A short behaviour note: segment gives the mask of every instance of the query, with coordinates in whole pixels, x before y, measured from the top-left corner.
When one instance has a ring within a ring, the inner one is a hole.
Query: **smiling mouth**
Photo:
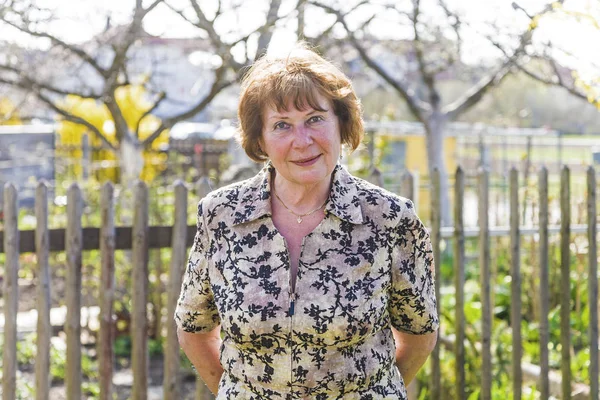
[[[313,157],[312,157],[300,160],[297,160],[293,161],[294,163],[299,164],[304,164],[309,163],[315,160],[321,156],[321,154],[318,155]]]

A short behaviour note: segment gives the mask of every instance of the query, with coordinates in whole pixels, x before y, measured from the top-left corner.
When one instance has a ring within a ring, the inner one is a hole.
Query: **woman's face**
[[[330,176],[340,156],[341,150],[341,141],[338,117],[334,114],[332,103],[318,93],[317,98],[320,107],[326,111],[315,110],[309,106],[304,110],[296,110],[292,104],[288,104],[288,111],[279,111],[268,106],[264,112],[264,121],[261,142],[261,148],[268,156],[277,172],[281,177],[294,184],[311,186],[325,181],[329,182]]]

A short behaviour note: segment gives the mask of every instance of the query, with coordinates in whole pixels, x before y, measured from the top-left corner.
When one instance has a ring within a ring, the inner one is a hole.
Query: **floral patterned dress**
[[[323,221],[303,240],[297,275],[295,294],[290,292],[290,262],[285,240],[271,220],[270,185],[273,167],[269,164],[254,178],[212,192],[199,203],[197,231],[187,267],[175,316],[178,326],[188,332],[207,332],[221,324],[223,338],[220,359],[225,372],[220,381],[217,399],[406,399],[406,389],[395,363],[395,345],[390,325],[403,332],[418,334],[433,332],[439,327],[434,290],[433,256],[428,232],[415,213],[412,202],[350,175],[344,167],[337,165],[333,171],[331,192]]]

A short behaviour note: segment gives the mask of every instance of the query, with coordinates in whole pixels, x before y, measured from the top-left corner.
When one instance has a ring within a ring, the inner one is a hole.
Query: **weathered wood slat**
[[[202,379],[198,374],[196,378],[196,383],[195,400],[213,400],[216,398],[208,388]]]
[[[212,192],[212,186],[209,178],[205,176],[204,176],[199,179],[198,180],[195,185],[195,189],[197,197],[200,199],[204,198],[211,190]],[[192,236],[192,240],[195,235],[195,232]]]
[[[464,203],[465,175],[463,170],[459,167],[456,172],[455,185],[454,223],[456,228],[454,234],[454,265],[455,303],[455,321],[456,341],[454,346],[454,350],[456,359],[455,373],[456,385],[456,395],[458,399],[466,398],[465,354],[465,348],[464,344],[465,338],[466,322],[464,308],[465,304],[464,299],[465,271],[465,247],[464,224]]]
[[[371,183],[380,187],[384,187],[384,183],[383,176],[381,172],[378,168],[374,167],[371,170],[367,180]]]
[[[540,366],[524,362],[523,362],[521,366],[523,373],[523,381],[530,387],[537,387],[540,379]],[[550,394],[554,399],[559,399],[561,395],[561,382],[562,380],[560,372],[551,369],[550,374]],[[573,397],[579,400],[589,400],[589,387],[586,385],[577,383],[573,385],[574,393],[578,394]],[[455,339],[453,335],[447,336],[440,336],[439,341],[447,350],[452,350],[455,345]],[[472,344],[477,348],[481,344],[476,342]],[[464,400],[468,397],[461,398],[457,397],[456,399]]]
[[[510,221],[511,229],[510,242],[511,264],[511,316],[512,338],[512,361],[513,399],[517,400],[521,400],[522,384],[522,375],[521,362],[522,356],[521,313],[521,282],[520,259],[520,243],[519,220],[519,189],[518,172],[514,167],[510,171]]]
[[[50,312],[51,300],[50,291],[50,285],[48,227],[48,189],[46,183],[40,182],[36,189],[35,211],[36,219],[36,231],[37,279],[36,288],[38,317],[37,318],[37,325],[35,373],[36,379],[35,391],[37,400],[46,400],[49,398],[50,380],[50,341],[51,335]]]
[[[16,187],[8,182],[4,187],[4,229],[6,233],[3,239],[3,243],[6,250],[3,285],[4,309],[5,318],[3,352],[3,376],[2,380],[3,400],[14,400],[16,396],[17,348],[17,323],[18,301],[19,240],[18,219],[18,196]]]
[[[545,167],[540,170],[538,179],[539,195],[539,274],[540,280],[539,288],[540,304],[540,326],[539,330],[540,340],[540,386],[541,399],[546,400],[550,397],[549,358],[549,352],[548,348],[549,340],[549,322],[548,318],[549,310],[549,234],[548,221],[549,217],[548,210],[548,171]]]
[[[100,209],[101,215],[101,235],[100,240],[101,266],[100,289],[100,328],[97,346],[99,375],[100,400],[112,400],[113,386],[112,382],[113,374],[114,353],[113,348],[114,341],[113,328],[113,306],[115,294],[115,221],[114,188],[111,183],[106,183],[102,188]]]
[[[179,368],[180,370],[179,346],[174,315],[177,302],[181,287],[186,259],[186,237],[187,231],[186,224],[187,214],[188,194],[185,185],[180,181],[175,181],[175,209],[172,248],[167,297],[167,332],[165,350],[164,377],[163,386],[165,400],[176,400],[180,398]]]
[[[172,226],[150,226],[149,230],[148,249],[170,248],[172,239]],[[98,250],[100,241],[100,228],[94,227],[83,228],[84,251],[91,250]],[[131,250],[131,227],[116,227],[115,250]],[[20,243],[19,248],[20,254],[35,252],[35,230],[22,230],[20,234]],[[64,243],[65,229],[51,229],[49,232],[50,252],[58,252],[65,251]],[[488,230],[490,237],[506,236],[510,234],[510,227],[495,227]],[[520,236],[530,236],[539,234],[539,227],[520,226]],[[196,229],[196,225],[187,225],[187,248],[191,247]],[[572,224],[570,229],[572,234],[587,234],[588,227],[584,224],[580,225]],[[477,238],[481,234],[478,227],[464,229],[465,238]],[[451,239],[454,235],[454,227],[441,227],[441,238]],[[560,226],[548,226],[548,234],[560,234]],[[4,253],[4,247],[2,243],[4,235],[3,231],[0,231],[0,253]]]
[[[82,396],[81,335],[81,324],[82,256],[82,233],[81,224],[83,199],[81,190],[77,184],[72,184],[68,190],[67,199],[67,225],[65,242],[66,242],[67,263],[66,294],[67,317],[65,327],[67,346],[65,383],[67,400],[81,400]]]
[[[135,286],[131,288],[132,298],[132,321],[131,326],[132,348],[132,370],[134,379],[132,393],[132,400],[147,400],[149,357],[147,342],[148,330],[147,309],[149,278],[148,280],[148,213],[149,207],[148,190],[145,182],[137,181],[134,188],[134,216],[132,236],[133,277],[132,281]]]
[[[196,377],[196,381],[195,400],[211,400],[215,398],[198,374]],[[204,177],[199,179],[196,183],[195,187],[196,193],[199,199],[203,198],[212,190],[211,186],[210,181],[207,177]],[[188,235],[187,240],[191,240],[195,237],[195,233],[196,227],[194,227],[194,232],[190,234],[190,232],[188,229]]]
[[[435,270],[435,293],[437,304],[441,305],[440,296],[440,278],[441,256],[441,237],[440,233],[441,227],[441,205],[440,201],[441,181],[440,173],[439,169],[435,168],[432,174],[432,194],[431,199],[432,203],[431,216],[432,223],[431,236],[433,250]],[[442,399],[441,382],[440,349],[440,345],[436,345],[432,352],[430,357],[431,363],[431,378],[430,385],[431,397],[437,399]]]
[[[172,226],[154,226],[149,228],[148,249],[162,248],[169,248],[172,244]],[[83,250],[96,250],[100,249],[100,228],[96,227],[85,227],[82,232]],[[127,250],[132,248],[132,227],[115,227],[115,250]],[[49,232],[49,252],[61,252],[66,250],[65,241],[66,229],[51,229]],[[21,254],[35,252],[35,230],[24,230],[20,232],[20,241],[19,250]],[[186,244],[188,248],[192,245],[196,229],[196,225],[188,225],[187,230],[188,238]],[[4,253],[4,245],[0,243],[0,253]],[[3,241],[4,232],[0,230],[0,241]]]
[[[399,195],[409,199],[413,202],[416,211],[418,206],[418,174],[407,171],[401,176]]]
[[[400,196],[404,197],[411,200],[416,211],[418,204],[416,197],[417,190],[415,184],[416,180],[415,176],[409,171],[405,171],[402,175],[400,181],[400,185],[399,192]],[[407,395],[409,400],[414,400],[418,398],[419,389],[418,384],[418,380],[414,379],[407,388]]]
[[[481,347],[482,367],[481,392],[480,396],[481,400],[491,400],[492,376],[491,344],[492,322],[491,297],[491,290],[490,283],[491,269],[489,223],[489,172],[486,170],[481,170],[479,174],[479,198],[478,211],[480,232],[479,239],[479,256],[480,278],[482,305],[482,330]]]
[[[565,166],[561,172],[561,187],[560,198],[561,220],[561,235],[560,239],[561,257],[561,280],[560,284],[561,292],[560,298],[561,340],[561,359],[562,381],[562,399],[566,400],[571,398],[571,372],[570,365],[571,355],[570,326],[571,293],[570,292],[570,218],[570,173],[569,168]]]
[[[590,400],[599,400],[599,377],[600,373],[599,368],[598,339],[598,280],[595,278],[598,276],[597,257],[597,229],[596,225],[597,215],[596,203],[597,199],[596,192],[596,172],[594,167],[589,167],[587,174],[587,188],[588,196],[587,201],[588,247],[588,261],[589,265],[588,280],[589,329],[590,347],[590,364],[589,368],[590,384]]]

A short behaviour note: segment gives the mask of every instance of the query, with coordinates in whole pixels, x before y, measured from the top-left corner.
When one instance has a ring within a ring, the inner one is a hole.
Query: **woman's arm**
[[[409,385],[416,375],[418,371],[425,362],[435,346],[437,339],[438,331],[421,335],[414,335],[398,331],[392,327],[392,331],[396,344],[396,364],[404,380],[405,386]]]
[[[219,325],[211,331],[206,333],[192,333],[186,332],[181,329],[177,330],[179,342],[181,347],[207,386],[213,394],[217,395],[219,381],[224,371],[220,363],[219,354],[221,343],[220,330],[221,326]]]

